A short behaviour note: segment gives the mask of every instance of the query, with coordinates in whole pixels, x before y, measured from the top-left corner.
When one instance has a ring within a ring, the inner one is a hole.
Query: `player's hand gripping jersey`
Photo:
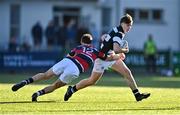
[[[91,46],[83,45],[79,45],[81,46],[78,46],[72,50],[66,58],[67,58],[73,61],[77,66],[81,73],[87,71],[93,64],[95,60],[95,59],[99,58],[105,60],[107,57],[107,55],[103,54],[105,53],[100,52],[95,48]]]

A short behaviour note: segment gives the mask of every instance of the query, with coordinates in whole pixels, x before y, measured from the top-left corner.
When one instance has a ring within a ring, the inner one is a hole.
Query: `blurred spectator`
[[[62,46],[63,49],[65,47],[67,35],[66,34],[66,27],[65,26],[61,26],[59,32],[60,36],[59,34],[58,44]]]
[[[29,38],[24,35],[22,39],[21,38],[22,41],[19,45],[19,49],[20,51],[27,52],[31,50],[31,46],[30,43]]]
[[[54,41],[55,39],[55,44],[56,48],[61,49],[65,47],[66,33],[66,28],[61,26],[60,26],[58,22],[56,22],[54,26],[54,38],[55,36]]]
[[[58,43],[60,42],[58,42],[60,38],[60,26],[55,24],[54,27],[54,44],[55,46],[60,45]]]
[[[12,51],[16,52],[14,51],[16,51],[18,46],[16,41],[16,37],[11,37],[9,41],[8,47],[9,49],[7,50]]]
[[[28,41],[24,41],[21,45],[20,50],[23,51],[30,51],[31,49],[31,47]]]
[[[43,34],[43,30],[41,25],[39,21],[32,27],[31,33],[33,38],[33,43],[34,41],[35,48],[39,48],[41,46]]]
[[[66,33],[67,37],[66,46],[67,51],[73,48],[74,46],[75,48],[76,42],[75,41],[77,40],[75,40],[77,33],[76,23],[74,19],[73,19],[71,20],[70,20],[67,26]]]
[[[150,72],[155,73],[156,71],[156,62],[157,48],[155,43],[151,34],[149,34],[148,37],[147,41],[144,43],[144,56],[146,64],[146,68],[147,72]]]
[[[80,42],[79,42],[82,35],[88,33],[89,33],[89,31],[85,24],[80,24],[78,28],[77,29],[76,42],[78,44],[80,44]],[[93,37],[94,37],[94,36],[93,35]]]
[[[54,44],[55,40],[54,27],[54,22],[52,21],[51,20],[48,24],[48,25],[45,31],[45,36],[47,40],[48,49],[51,49]]]

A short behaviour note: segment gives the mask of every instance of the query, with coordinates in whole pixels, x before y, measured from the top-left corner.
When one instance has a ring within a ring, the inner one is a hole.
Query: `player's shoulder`
[[[83,49],[83,45],[79,45],[74,48],[72,49],[75,50],[79,50]]]
[[[78,45],[77,48],[81,48],[86,47],[85,45]]]
[[[118,27],[113,27],[113,28],[109,33],[110,36],[112,37],[116,37],[123,38],[124,37],[124,33],[120,31],[119,31]]]
[[[90,50],[95,53],[96,52],[98,52],[98,49],[92,45],[88,47],[89,49]]]
[[[97,48],[92,45],[83,45],[82,47],[88,48],[89,50],[92,49],[90,50],[95,50],[96,52]]]
[[[120,32],[116,32],[118,33],[115,33],[115,37],[123,38],[124,37],[124,33]]]

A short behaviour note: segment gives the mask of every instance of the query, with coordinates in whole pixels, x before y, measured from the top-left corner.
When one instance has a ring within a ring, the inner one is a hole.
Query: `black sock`
[[[37,92],[37,95],[40,96],[45,94],[45,90],[41,90]]]
[[[26,85],[32,83],[33,83],[34,80],[31,78],[21,81],[26,83]]]
[[[74,85],[71,90],[72,93],[75,93],[77,91],[76,86],[77,85]]]
[[[136,89],[132,91],[135,96],[136,96],[140,94],[138,89]]]

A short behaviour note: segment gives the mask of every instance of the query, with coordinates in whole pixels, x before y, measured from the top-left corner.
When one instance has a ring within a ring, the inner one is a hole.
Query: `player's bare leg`
[[[55,74],[53,73],[52,69],[50,69],[44,73],[39,73],[35,75],[34,76],[22,81],[21,82],[14,85],[13,84],[12,91],[16,91],[23,87],[24,86],[37,81],[44,80],[52,78]]]
[[[112,69],[113,69],[119,73],[122,74],[125,79],[127,83],[131,89],[136,99],[136,101],[141,101],[141,100],[149,97],[150,95],[150,93],[140,93],[137,86],[136,81],[135,81],[133,76],[130,70],[122,60],[118,60],[117,62],[116,60],[116,63],[112,65]]]
[[[91,76],[89,78],[81,80],[81,81],[72,87],[73,86],[69,86],[64,96],[64,101],[68,101],[68,100],[72,95],[74,93],[79,90],[92,85],[96,84],[96,83],[101,77],[103,73],[92,72]]]
[[[59,80],[56,80],[53,84],[48,86],[43,89],[36,92],[32,95],[32,101],[35,102],[37,101],[37,97],[39,96],[43,96],[42,95],[50,93],[57,89],[66,85],[66,83],[65,83],[58,79]]]

